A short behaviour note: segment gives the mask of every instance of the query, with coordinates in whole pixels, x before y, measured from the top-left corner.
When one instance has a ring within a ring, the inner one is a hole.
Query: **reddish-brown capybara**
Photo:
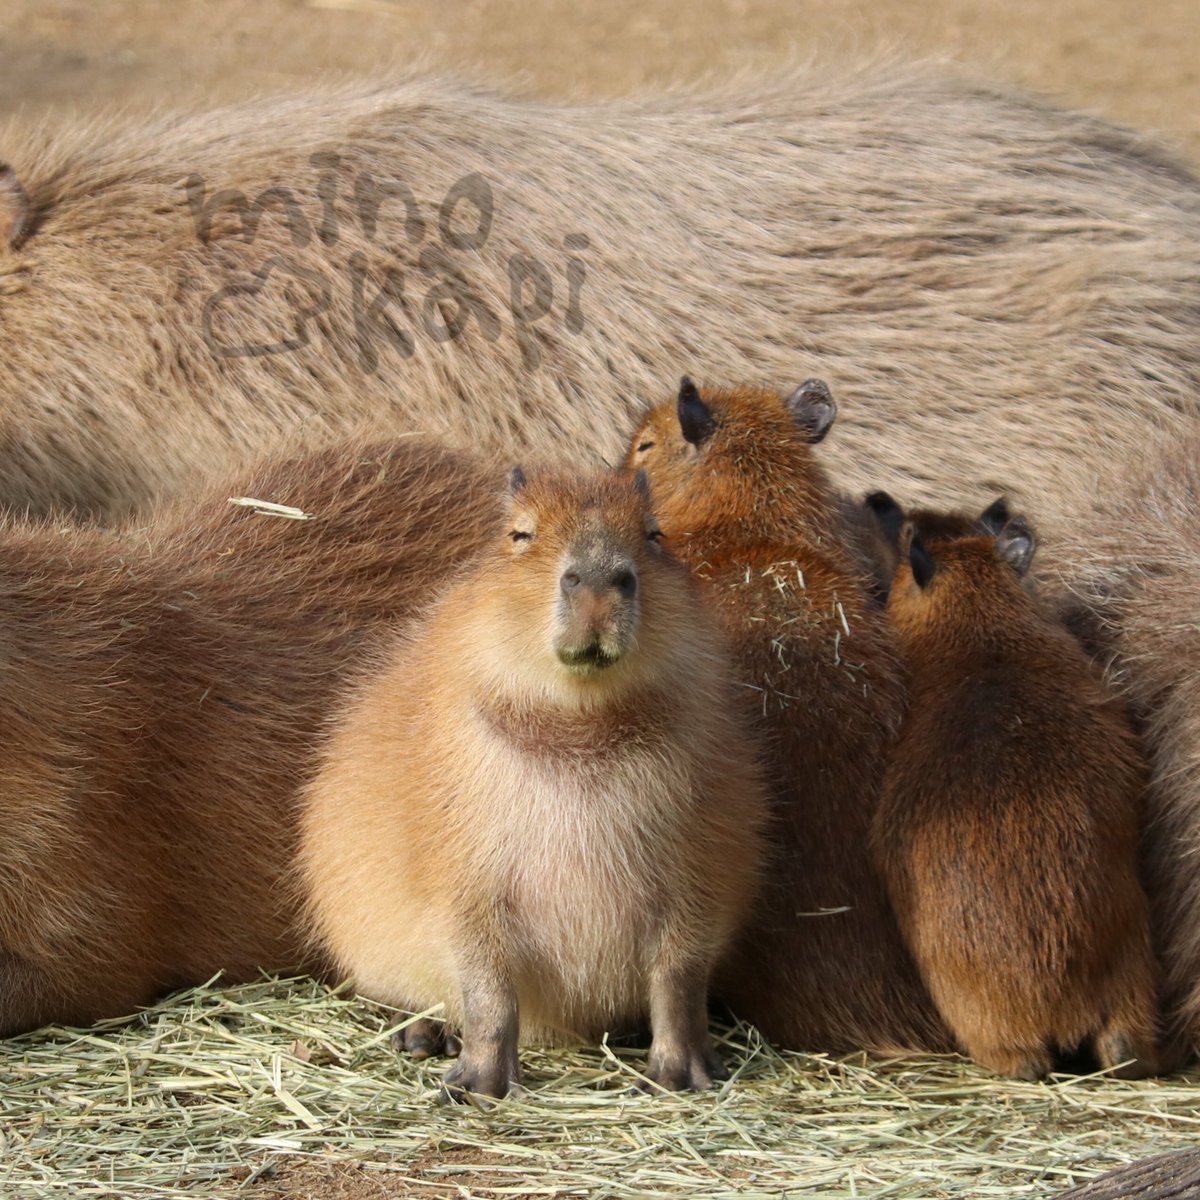
[[[1146,899],[1137,876],[1138,836],[1146,783],[1145,763],[1127,713],[1068,632],[1023,590],[1020,580],[1033,560],[1034,538],[1022,518],[1012,518],[999,533],[933,537],[926,543],[908,526],[887,609],[904,653],[910,705],[891,755],[871,838],[902,927],[931,993],[962,1046],[977,1061],[999,1072],[1033,1080],[1049,1072],[1057,1054],[1091,1043],[1101,1066],[1140,1076],[1156,1069],[1156,984]]]
[[[0,528],[0,717],[5,731],[0,790],[0,1035],[52,1022],[81,1023],[126,1013],[170,988],[202,982],[221,969],[229,980],[251,977],[261,968],[293,970],[304,966],[307,944],[286,891],[298,836],[298,793],[315,765],[318,734],[339,687],[375,635],[428,600],[455,563],[483,547],[497,518],[500,474],[453,453],[404,440],[380,446],[354,445],[272,465],[160,514],[151,524],[114,533],[8,519]],[[232,494],[296,506],[312,514],[308,521],[265,516],[227,502]]]
[[[1180,432],[1196,423],[1200,379],[1200,188],[1190,170],[1137,133],[929,69],[822,65],[708,90],[582,106],[518,100],[443,80],[419,78],[318,89],[191,114],[4,124],[0,155],[11,167],[0,188],[0,502],[118,512],[179,489],[186,479],[272,445],[282,430],[316,443],[377,422],[478,444],[613,457],[644,398],[665,394],[684,360],[703,373],[783,383],[805,368],[831,379],[850,412],[825,460],[841,487],[855,495],[877,486],[968,509],[1004,489],[1026,509],[1036,497],[1064,528],[1083,510],[1068,506],[1068,483],[1096,464],[1114,467],[1139,451],[1147,423]]]
[[[510,506],[487,554],[391,650],[384,664],[341,709],[322,767],[305,799],[301,858],[313,919],[333,959],[368,995],[416,1012],[441,1004],[449,1022],[462,1027],[461,1057],[445,1078],[448,1090],[502,1097],[519,1078],[518,1039],[589,1038],[649,1015],[653,1033],[646,1078],[666,1088],[706,1088],[724,1072],[707,1034],[707,988],[711,970],[747,911],[756,881],[765,799],[744,697],[736,693],[721,631],[707,614],[687,569],[667,553],[646,502],[644,482],[617,475],[539,476],[529,482],[516,470]]]
[[[667,544],[692,568],[732,645],[767,748],[773,816],[758,906],[716,978],[717,991],[738,1014],[758,1024],[766,1036],[791,1048],[822,1051],[948,1049],[952,1044],[903,941],[869,848],[869,832],[882,784],[886,750],[903,717],[904,692],[889,630],[841,536],[841,505],[811,447],[826,435],[837,411],[826,385],[813,379],[783,398],[773,391],[750,387],[700,390],[685,378],[677,400],[659,406],[644,420],[631,442],[625,465],[646,471]]]

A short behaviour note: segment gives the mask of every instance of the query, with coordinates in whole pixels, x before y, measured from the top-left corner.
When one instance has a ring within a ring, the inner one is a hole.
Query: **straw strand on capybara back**
[[[325,762],[306,799],[301,860],[315,923],[332,956],[366,994],[417,1012],[437,1004],[462,1031],[461,1059],[445,1078],[450,1091],[502,1096],[518,1081],[518,1038],[592,1037],[648,1014],[653,1035],[646,1075],[665,1088],[704,1088],[723,1073],[707,1033],[707,983],[712,966],[742,918],[754,891],[764,806],[758,763],[718,629],[706,616],[687,570],[664,552],[640,482],[619,475],[525,478],[515,471],[511,509],[490,553],[411,630],[338,716]]]
[[[53,1021],[80,1023],[125,1013],[172,987],[202,982],[222,969],[230,979],[253,977],[259,969],[296,970],[310,957],[286,888],[297,837],[297,794],[315,763],[317,735],[336,690],[375,634],[424,603],[457,561],[473,554],[496,519],[495,474],[467,458],[409,441],[383,446],[349,446],[271,465],[193,503],[182,502],[144,527],[109,533],[8,520],[0,529],[0,720],[5,730],[0,782],[0,1033],[8,1034]],[[243,494],[301,507],[314,515],[307,521],[261,517],[227,503],[229,495]]]
[[[667,543],[692,567],[733,646],[741,683],[753,699],[767,747],[772,819],[761,896],[753,915],[716,977],[717,991],[738,1014],[758,1024],[767,1037],[795,1049],[830,1051],[950,1048],[951,1042],[908,954],[869,852],[869,830],[883,775],[885,750],[903,715],[903,689],[884,616],[869,596],[839,529],[840,504],[811,448],[827,431],[837,410],[825,385],[809,380],[784,401],[775,393],[754,388],[700,391],[685,379],[678,401],[654,408],[632,441],[626,464],[647,470]]]
[[[0,130],[0,150],[17,184],[2,194],[12,244],[0,245],[0,502],[114,511],[175,491],[198,472],[272,444],[282,429],[316,442],[374,422],[448,435],[467,444],[613,456],[643,396],[663,394],[682,353],[699,371],[785,382],[805,360],[835,383],[851,412],[826,460],[840,486],[856,495],[879,485],[956,508],[1008,489],[1018,504],[1043,495],[1063,528],[1078,514],[1063,501],[1082,472],[1136,455],[1147,422],[1178,432],[1195,422],[1200,384],[1200,189],[1189,170],[1137,134],[1013,94],[909,67],[883,70],[824,65],[706,91],[581,106],[515,100],[439,79],[353,85],[250,101],[204,113]]]
[[[908,667],[910,699],[904,727],[893,749],[871,837],[901,923],[933,996],[964,1049],[976,1060],[1001,1073],[1034,1080],[1051,1070],[1056,1054],[1091,1042],[1101,1066],[1140,1076],[1156,1069],[1156,986],[1146,900],[1137,876],[1137,845],[1147,772],[1123,703],[1109,691],[1068,632],[1044,613],[1019,583],[1033,556],[1033,538],[1023,520],[1012,519],[999,535],[933,539],[927,546],[910,529],[888,606]]]

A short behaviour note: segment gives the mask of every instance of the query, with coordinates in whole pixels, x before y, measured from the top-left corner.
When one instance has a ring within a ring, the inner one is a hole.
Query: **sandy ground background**
[[[769,70],[782,63],[813,58],[835,71],[847,55],[886,53],[949,57],[990,78],[1009,81],[1161,134],[1200,163],[1200,4],[1195,0],[893,0],[688,0],[265,0],[101,0],[97,3],[0,0],[0,115],[16,111],[35,117],[59,107],[87,112],[99,105],[167,106],[303,85],[325,74],[343,76],[415,63],[504,83],[544,96],[601,97],[737,70]]]

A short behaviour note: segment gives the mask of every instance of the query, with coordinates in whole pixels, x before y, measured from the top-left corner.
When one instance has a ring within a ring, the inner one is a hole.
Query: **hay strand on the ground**
[[[1200,1090],[1197,1077],[1133,1083],[1092,1077],[1033,1084],[998,1080],[952,1057],[870,1062],[778,1053],[742,1026],[721,1039],[734,1078],[712,1095],[631,1095],[645,1052],[615,1047],[523,1052],[528,1094],[485,1111],[435,1103],[442,1062],[413,1063],[390,1048],[388,1011],[304,980],[189,991],[131,1021],[84,1031],[48,1030],[0,1044],[0,1195],[7,1197],[247,1196],[261,1200],[289,1194],[344,1196],[585,1196],[603,1198],[770,1196],[873,1197],[1047,1197],[1137,1158],[1193,1144],[1200,1135]]]

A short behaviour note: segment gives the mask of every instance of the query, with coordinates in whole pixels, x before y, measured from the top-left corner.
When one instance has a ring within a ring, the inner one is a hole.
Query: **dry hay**
[[[524,1053],[527,1093],[485,1111],[435,1103],[442,1062],[412,1063],[390,1048],[388,1011],[307,980],[265,982],[229,989],[211,986],[183,993],[137,1017],[84,1031],[51,1029],[0,1044],[0,1194],[7,1198],[224,1196],[433,1197],[575,1196],[628,1198],[691,1196],[1044,1197],[1139,1157],[1193,1144],[1200,1130],[1200,1075],[1145,1082],[1058,1077],[1046,1085],[998,1080],[951,1056],[877,1062],[778,1053],[741,1025],[720,1038],[734,1077],[715,1094],[631,1095],[645,1052],[620,1046]]]

